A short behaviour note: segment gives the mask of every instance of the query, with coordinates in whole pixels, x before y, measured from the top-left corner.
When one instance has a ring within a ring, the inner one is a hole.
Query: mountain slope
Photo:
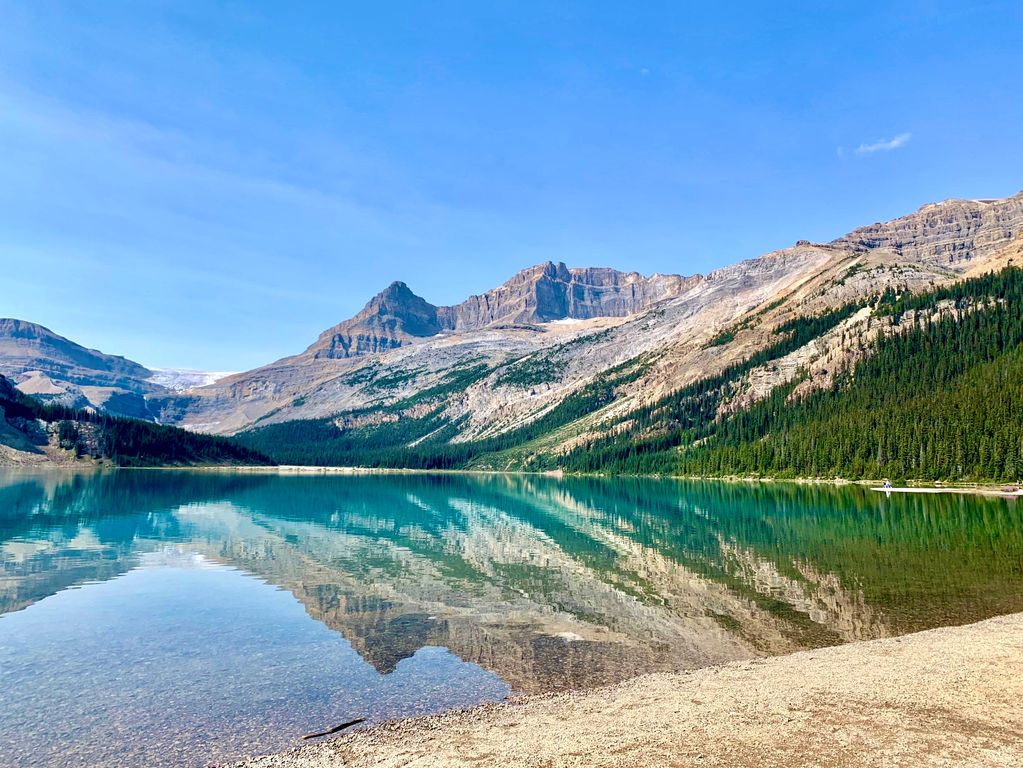
[[[69,464],[89,460],[121,466],[152,466],[210,464],[270,464],[269,459],[226,438],[192,433],[172,427],[156,425],[147,422],[43,403],[19,391],[9,379],[0,375],[0,465]]]
[[[115,414],[140,418],[153,418],[146,405],[145,395],[164,391],[163,387],[151,381],[154,372],[131,360],[84,347],[40,325],[22,320],[3,318],[0,322],[0,374],[13,380],[23,392],[71,407],[93,407]]]
[[[1023,406],[1023,268],[1011,267],[946,288],[897,299],[891,294],[879,298],[869,313],[885,331],[877,335],[857,364],[837,377],[828,387],[799,390],[812,374],[805,372],[746,409],[721,409],[733,390],[726,379],[686,390],[634,412],[614,435],[586,441],[563,456],[536,458],[535,468],[552,464],[574,471],[663,472],[708,475],[731,474],[1016,481],[1023,466],[1023,425],[1018,418]],[[847,336],[847,345],[861,347],[863,338]]]
[[[610,370],[536,421],[494,437],[452,444],[449,440],[457,426],[444,422],[439,408],[422,416],[345,429],[334,420],[288,422],[241,434],[241,442],[290,463],[326,463],[429,468],[484,468],[565,469],[570,471],[717,475],[726,474],[1015,481],[1023,469],[1023,424],[1017,417],[1023,407],[1023,268],[1011,267],[946,288],[898,298],[891,290],[870,302],[852,303],[814,318],[801,318],[776,329],[777,342],[752,357],[645,406],[616,416],[607,411],[621,387],[643,376],[643,364]],[[825,387],[804,388],[814,374],[806,369],[753,405],[735,409],[727,407],[749,372],[844,326],[854,317],[870,319],[881,331],[868,343],[863,335],[845,335],[845,343],[866,353]],[[563,450],[565,431],[582,418],[603,412],[600,434],[575,439],[569,450]]]
[[[446,425],[449,443],[461,443],[493,438],[538,421],[597,381],[608,370],[631,362],[644,368],[634,379],[618,384],[613,400],[577,423],[568,434],[549,435],[565,451],[577,439],[600,429],[608,416],[622,415],[748,359],[777,342],[773,329],[802,317],[810,317],[893,290],[916,292],[947,284],[1007,263],[1023,229],[1023,194],[997,201],[945,201],[894,221],[863,228],[825,245],[805,242],[695,278],[640,278],[605,270],[571,270],[548,264],[524,271],[500,288],[462,303],[462,330],[447,330],[455,322],[438,307],[436,324],[426,301],[417,306],[428,314],[414,337],[402,318],[406,336],[396,348],[344,358],[317,357],[314,350],[195,390],[155,400],[162,420],[201,430],[228,434],[296,420],[328,419],[347,431],[398,421],[421,425],[408,431],[424,438],[427,412],[436,429]],[[814,386],[825,384],[860,355],[839,345],[840,335],[870,321],[862,312],[816,339],[746,371],[728,407],[744,407],[787,383],[805,366],[815,366]],[[617,283],[597,301],[577,285],[568,294],[585,298],[563,310],[575,316],[552,321],[531,302],[547,279],[567,287],[574,278],[596,291],[602,281]]]

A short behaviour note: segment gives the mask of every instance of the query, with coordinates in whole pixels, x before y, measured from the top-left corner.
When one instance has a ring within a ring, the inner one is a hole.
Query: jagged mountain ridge
[[[334,359],[381,352],[445,332],[465,333],[495,326],[543,323],[564,319],[581,320],[599,317],[621,317],[633,314],[663,300],[677,295],[699,277],[687,278],[677,275],[657,275],[647,278],[637,273],[625,273],[607,268],[569,268],[563,263],[547,262],[522,271],[499,287],[480,295],[474,295],[455,306],[435,306],[413,293],[405,283],[396,281],[372,299],[357,315],[325,331],[303,354],[318,359]]]

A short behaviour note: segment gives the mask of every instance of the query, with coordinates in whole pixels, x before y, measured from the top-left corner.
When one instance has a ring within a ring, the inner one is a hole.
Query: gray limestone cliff
[[[343,358],[395,349],[414,340],[434,336],[444,331],[467,332],[503,326],[526,325],[568,319],[583,320],[601,317],[624,317],[681,294],[700,278],[656,274],[648,278],[636,273],[626,273],[607,268],[587,268],[571,269],[562,263],[547,262],[524,270],[499,287],[480,295],[475,295],[454,306],[434,306],[412,292],[404,283],[396,282],[372,299],[357,315],[324,332],[304,354],[317,359]]]

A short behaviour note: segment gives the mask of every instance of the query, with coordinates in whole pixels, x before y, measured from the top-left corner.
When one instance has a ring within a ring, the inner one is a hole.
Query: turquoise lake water
[[[369,722],[502,700],[512,694],[596,686],[647,672],[680,669],[973,621],[1023,609],[1023,507],[1015,499],[898,495],[889,498],[858,487],[467,475],[283,476],[154,470],[124,470],[90,474],[0,472],[0,766],[205,765],[301,744],[300,735],[363,716]]]

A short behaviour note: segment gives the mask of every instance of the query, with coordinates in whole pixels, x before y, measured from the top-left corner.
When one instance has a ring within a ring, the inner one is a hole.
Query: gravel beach
[[[287,753],[256,758],[238,764],[238,768],[329,768],[353,766],[603,766],[1023,766],[1023,613],[969,625],[707,668],[687,673],[646,675],[616,686],[582,692],[526,697],[507,704],[486,706],[439,716],[391,722]]]

